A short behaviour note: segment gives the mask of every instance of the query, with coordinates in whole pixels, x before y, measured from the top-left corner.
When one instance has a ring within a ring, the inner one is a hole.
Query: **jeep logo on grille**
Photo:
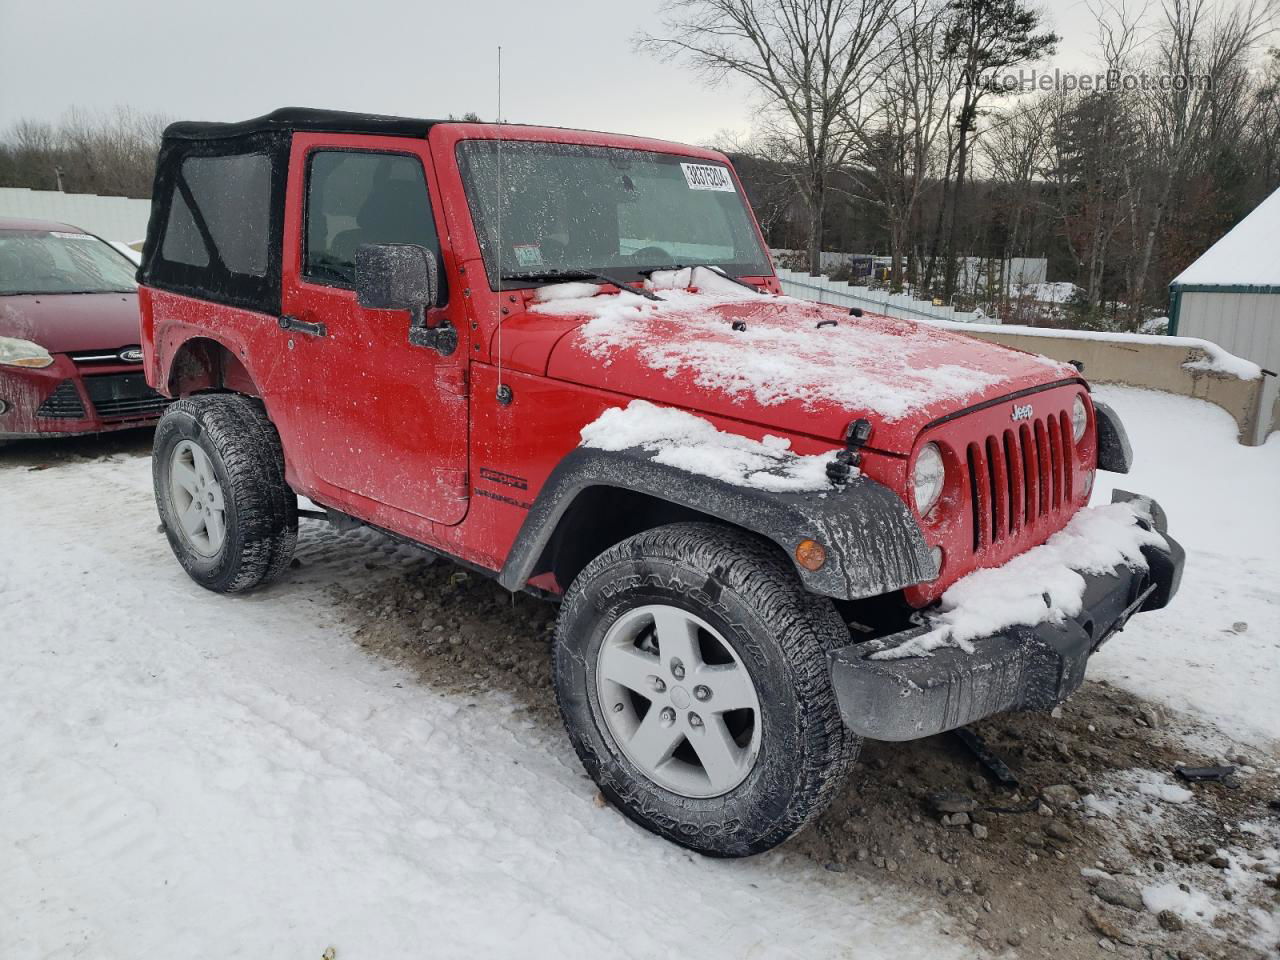
[[[119,351],[117,355],[120,361],[126,363],[140,363],[143,359],[143,353],[140,347],[127,347]]]
[[[1011,418],[1014,422],[1029,419],[1033,416],[1033,409],[1031,404],[1014,405],[1011,414]]]

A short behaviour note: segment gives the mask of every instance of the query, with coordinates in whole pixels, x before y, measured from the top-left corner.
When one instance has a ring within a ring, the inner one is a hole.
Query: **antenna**
[[[502,145],[502,45],[497,46],[497,106],[496,121],[497,125],[496,150],[496,217],[497,251],[496,255],[497,291],[495,318],[497,326],[497,399],[504,405],[510,403],[511,393],[502,380],[502,364],[503,360],[502,343],[503,327],[502,320],[503,280],[502,260],[503,250],[502,221],[503,190]]]

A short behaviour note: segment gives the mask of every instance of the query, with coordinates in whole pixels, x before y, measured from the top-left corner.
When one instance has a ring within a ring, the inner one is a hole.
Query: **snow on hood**
[[[940,415],[1024,388],[1079,375],[1065,364],[915,322],[879,316],[850,317],[843,309],[782,296],[754,293],[710,270],[656,272],[649,283],[663,299],[657,303],[633,293],[598,294],[599,286],[573,284],[541,289],[531,310],[536,314],[582,317],[586,321],[555,348],[548,373],[614,391],[624,381],[627,393],[681,407],[768,424],[807,424],[804,432],[838,441],[851,418],[865,414],[877,422],[919,426]],[[750,406],[775,409],[765,417]],[[873,445],[885,448],[882,436],[873,438]]]
[[[999,567],[980,569],[953,584],[943,595],[937,612],[927,615],[931,630],[895,647],[872,654],[872,659],[895,659],[930,655],[931,650],[951,646],[973,653],[972,641],[998,633],[1015,625],[1035,626],[1041,623],[1060,623],[1081,613],[1086,583],[1083,574],[1106,574],[1121,565],[1144,570],[1148,567],[1140,548],[1147,545],[1164,546],[1166,541],[1159,533],[1138,524],[1139,518],[1150,522],[1150,515],[1132,501],[1085,508],[1076,513],[1066,527],[1042,543]]]
[[[719,430],[707,420],[680,410],[658,406],[643,400],[633,400],[626,408],[616,407],[608,409],[581,430],[582,446],[611,451],[640,447],[656,454],[653,460],[694,474],[716,478],[735,485],[774,492],[826,491],[830,486],[825,467],[836,451],[814,455],[799,455],[791,451],[789,439],[767,436],[760,441]]]

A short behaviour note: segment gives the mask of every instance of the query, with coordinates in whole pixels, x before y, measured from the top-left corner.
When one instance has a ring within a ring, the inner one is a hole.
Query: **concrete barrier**
[[[1091,382],[1124,384],[1203,399],[1226,410],[1237,422],[1241,444],[1261,445],[1272,430],[1280,429],[1280,388],[1275,377],[1263,372],[1258,365],[1231,354],[1218,345],[1198,338],[1097,332],[1018,326],[986,322],[982,314],[959,314],[951,309],[882,290],[871,290],[781,269],[776,271],[785,293],[795,297],[846,306],[860,306],[870,312],[920,321],[1065,362],[1081,361],[1085,375]]]
[[[1249,445],[1261,444],[1280,421],[1280,400],[1273,406],[1267,377],[1256,367],[1208,343],[1190,338],[1092,333],[1033,328],[956,325],[958,331],[977,338],[1036,353],[1062,361],[1080,361],[1090,382],[1115,383],[1163,391],[1205,400],[1226,410],[1238,423],[1240,442]],[[1239,374],[1255,373],[1249,378]]]

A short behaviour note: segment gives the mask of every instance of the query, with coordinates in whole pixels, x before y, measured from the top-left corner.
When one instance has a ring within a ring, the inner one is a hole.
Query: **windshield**
[[[78,232],[0,230],[0,295],[27,294],[59,294],[129,292],[136,290],[134,275],[136,267],[120,253],[98,238]]]
[[[498,288],[498,254],[501,250],[501,272],[511,286],[529,285],[536,273],[604,273],[634,282],[658,267],[716,265],[732,276],[769,276],[772,272],[745,202],[725,165],[677,156],[630,149],[518,141],[473,140],[459,143],[458,155],[471,212],[477,228],[491,286]],[[501,160],[501,188],[499,192],[499,148]]]

